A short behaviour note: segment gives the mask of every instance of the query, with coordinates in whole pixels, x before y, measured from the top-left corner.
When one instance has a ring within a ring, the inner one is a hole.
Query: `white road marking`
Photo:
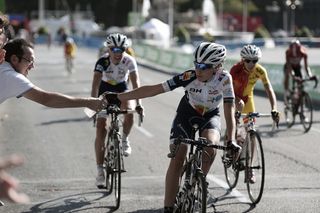
[[[251,203],[251,201],[244,195],[236,189],[233,189],[230,193],[230,195],[236,198],[241,202],[246,203]],[[223,188],[227,190],[229,189],[229,187],[227,183],[222,180],[217,178],[211,174],[209,174],[205,177],[209,180],[216,183],[217,184]]]
[[[149,138],[153,138],[153,134],[152,134],[144,128],[135,124],[134,126],[135,126],[138,131],[139,131],[147,137]]]

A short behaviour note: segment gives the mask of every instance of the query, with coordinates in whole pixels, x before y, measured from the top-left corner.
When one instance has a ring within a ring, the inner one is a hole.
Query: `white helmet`
[[[69,37],[66,39],[66,43],[70,43],[70,44],[74,43],[74,42],[73,38]]]
[[[225,46],[215,43],[206,42],[202,42],[196,49],[194,53],[195,62],[199,63],[212,64],[214,68],[222,63],[223,63],[226,57],[226,50]]]
[[[245,45],[242,49],[240,53],[241,57],[245,59],[260,59],[262,55],[260,48],[254,45]]]
[[[107,47],[115,47],[126,48],[130,45],[128,45],[128,40],[126,36],[122,34],[118,33],[113,33],[108,35],[104,44]]]

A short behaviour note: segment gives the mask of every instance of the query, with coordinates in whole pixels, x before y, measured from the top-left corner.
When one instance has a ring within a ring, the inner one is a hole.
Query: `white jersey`
[[[196,74],[194,70],[190,70],[175,76],[162,84],[165,91],[169,91],[181,86],[183,86],[185,90],[187,99],[189,103],[199,114],[203,115],[208,112],[210,112],[218,108],[222,100],[227,101],[232,101],[234,98],[234,92],[232,84],[232,80],[231,76],[228,72],[221,69],[214,75],[212,79],[206,82],[202,82],[197,79]]]
[[[0,103],[4,102],[7,99],[13,97],[20,97],[26,92],[35,86],[23,75],[15,71],[11,65],[7,62],[3,62],[0,66]]]
[[[136,60],[131,56],[125,52],[124,51],[121,61],[116,65],[111,62],[108,55],[106,55],[99,59],[96,64],[95,67],[94,71],[97,71],[102,73],[102,81],[104,81],[112,85],[115,85],[123,82],[127,82],[129,75],[129,73],[138,71],[137,64]]]

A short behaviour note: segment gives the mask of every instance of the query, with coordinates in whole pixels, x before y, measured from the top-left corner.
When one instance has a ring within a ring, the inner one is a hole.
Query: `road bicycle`
[[[257,131],[255,123],[255,119],[259,117],[271,117],[271,114],[266,114],[255,112],[246,114],[236,113],[237,127],[236,131],[237,139],[238,144],[242,146],[242,150],[239,158],[234,162],[230,162],[225,153],[222,157],[222,159],[224,166],[224,170],[226,181],[228,185],[231,190],[236,187],[239,177],[239,172],[243,170],[245,175],[244,181],[246,184],[249,197],[252,203],[255,204],[259,203],[263,194],[265,178],[265,163],[263,147],[261,137]],[[239,120],[241,117],[245,120],[244,124],[240,124]],[[250,179],[254,173],[255,181],[253,181]],[[274,123],[272,130],[275,126]]]
[[[104,165],[106,176],[106,189],[108,194],[114,193],[116,204],[115,209],[118,209],[120,205],[121,195],[121,174],[126,171],[124,165],[121,138],[120,129],[120,125],[121,121],[119,115],[123,114],[136,113],[136,110],[122,110],[116,105],[108,105],[106,109],[107,115],[110,115],[110,122],[108,130],[108,135],[107,139],[105,143],[105,150],[107,150],[105,154]],[[139,127],[141,124],[143,116],[139,114]]]
[[[204,150],[205,147],[211,147],[222,150],[230,150],[232,147],[227,146],[212,144],[208,144],[207,138],[200,137],[195,141],[195,133],[198,129],[198,125],[193,125],[193,134],[192,139],[184,138],[180,137],[174,140],[174,149],[170,150],[168,157],[171,158],[175,157],[175,155],[181,143],[190,144],[189,151],[184,163],[181,175],[179,181],[179,189],[175,201],[173,212],[176,213],[189,213],[194,212],[205,213],[207,208],[207,186],[206,178],[201,168],[202,164],[202,155],[207,153]],[[233,150],[236,152],[239,150]]]
[[[289,95],[285,94],[285,107],[284,112],[286,121],[288,128],[292,127],[295,123],[295,119],[296,115],[299,115],[301,124],[302,124],[305,132],[309,131],[312,125],[313,121],[313,105],[310,96],[306,90],[304,84],[309,81],[314,81],[314,88],[316,88],[318,83],[318,78],[315,76],[310,78],[304,79],[298,81],[294,79],[293,78],[292,84],[292,88]]]

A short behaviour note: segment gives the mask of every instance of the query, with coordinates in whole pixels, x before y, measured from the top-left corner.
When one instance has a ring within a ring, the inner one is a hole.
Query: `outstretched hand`
[[[5,199],[15,203],[29,203],[29,198],[26,194],[18,192],[17,189],[19,184],[18,180],[13,177],[6,172],[5,170],[11,167],[20,165],[24,162],[23,161],[22,157],[16,155],[12,155],[7,158],[3,159],[0,159],[0,197],[1,199]]]

